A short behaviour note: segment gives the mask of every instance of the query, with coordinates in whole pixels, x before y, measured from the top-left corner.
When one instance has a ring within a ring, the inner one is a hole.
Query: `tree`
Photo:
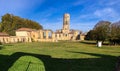
[[[90,30],[85,37],[86,40],[95,40],[95,31],[94,30]]]
[[[115,23],[114,22],[111,26],[110,35],[110,40],[111,44],[116,45],[116,44],[120,44],[120,21]]]
[[[95,38],[97,41],[102,41],[103,43],[106,39],[107,41],[109,37],[110,27],[111,22],[107,21],[99,21],[95,26],[93,29],[95,33],[94,32]]]
[[[2,20],[0,26],[0,32],[5,32],[9,34],[10,35],[15,35],[15,30],[17,30],[17,29],[22,27],[27,28],[38,29],[42,29],[43,27],[38,23],[34,21],[22,18],[18,17],[20,16],[15,16],[11,14],[4,14],[6,15],[2,16]]]

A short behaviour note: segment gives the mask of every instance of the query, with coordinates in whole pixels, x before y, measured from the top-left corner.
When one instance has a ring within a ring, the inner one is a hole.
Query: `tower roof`
[[[70,14],[69,13],[65,13],[64,16],[70,16]]]
[[[20,28],[15,31],[30,31],[28,32],[32,31],[35,31],[35,29],[27,28]]]

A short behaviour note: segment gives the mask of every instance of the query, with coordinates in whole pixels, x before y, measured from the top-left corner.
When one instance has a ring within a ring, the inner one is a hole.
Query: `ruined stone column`
[[[43,39],[43,32],[44,31],[40,30],[40,39]]]
[[[49,37],[48,33],[49,33],[48,29],[46,32],[46,39],[50,38]]]

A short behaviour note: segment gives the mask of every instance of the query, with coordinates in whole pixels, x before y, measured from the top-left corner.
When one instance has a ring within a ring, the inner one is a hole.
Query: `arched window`
[[[55,37],[57,37],[57,34],[55,34]]]
[[[3,37],[3,42],[4,44],[5,40]]]
[[[43,32],[43,38],[46,38],[46,32]]]
[[[59,34],[59,37],[61,37],[61,34]]]
[[[18,37],[17,42],[19,42],[19,38]]]
[[[35,38],[35,35],[33,35],[33,38]]]
[[[49,32],[48,34],[49,38],[52,38],[52,32]]]
[[[66,37],[69,35],[65,34]]]

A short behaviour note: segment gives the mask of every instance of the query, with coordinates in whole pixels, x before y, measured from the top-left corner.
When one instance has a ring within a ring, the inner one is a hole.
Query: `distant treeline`
[[[34,21],[22,18],[18,16],[14,16],[13,14],[6,14],[3,16],[2,17],[0,24],[0,32],[4,32],[9,34],[10,35],[15,35],[15,30],[19,29],[17,28],[22,28],[22,27],[26,28],[37,29],[43,29],[42,25],[41,25],[38,23]]]
[[[108,21],[99,21],[94,27],[93,29],[88,32],[85,39],[88,40],[93,40],[105,42],[103,41],[109,41],[110,43],[110,44],[114,45],[119,44],[120,46],[120,21],[113,23],[112,23]]]

